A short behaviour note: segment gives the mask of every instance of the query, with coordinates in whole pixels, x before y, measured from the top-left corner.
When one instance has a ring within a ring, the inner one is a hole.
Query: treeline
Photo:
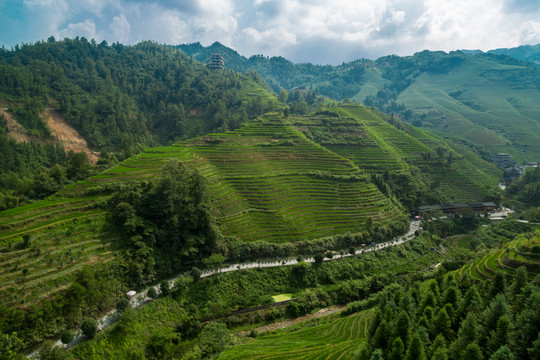
[[[254,55],[248,58],[243,57],[235,51],[217,42],[207,47],[202,46],[199,42],[177,46],[184,52],[198,61],[209,62],[212,54],[216,53],[222,55],[225,60],[225,66],[229,69],[245,73],[249,70],[254,70],[261,75],[275,93],[279,93],[283,89],[290,91],[294,89],[309,90],[334,99],[343,99],[347,97],[352,97],[359,92],[364,81],[363,76],[365,72],[365,63],[362,59],[337,66],[325,65],[315,65],[308,63],[295,64],[282,57],[268,57],[261,55]]]
[[[129,186],[116,191],[109,201],[110,219],[120,237],[120,241],[117,245],[121,252],[120,261],[124,269],[123,282],[131,287],[138,287],[196,265],[201,265],[202,260],[215,253],[224,252],[224,242],[217,225],[217,217],[209,199],[205,185],[205,179],[195,170],[191,170],[175,160],[171,160],[165,167],[163,175],[158,181]]]
[[[261,89],[260,96],[271,98],[263,89],[266,84],[254,73],[243,75],[227,71],[212,71],[178,51],[152,42],[143,42],[133,46],[127,46],[117,43],[110,45],[105,41],[98,43],[83,38],[67,39],[56,41],[52,37],[47,41],[29,45],[16,46],[12,51],[0,50],[0,97],[4,97],[13,106],[16,117],[30,131],[41,126],[35,116],[46,107],[56,107],[86,140],[91,148],[99,150],[118,151],[125,157],[130,156],[141,148],[153,144],[188,138],[211,131],[221,131],[237,127],[256,111],[262,112],[266,109],[254,109],[247,106],[247,87]],[[33,114],[32,119],[24,120],[25,116],[18,116],[19,108],[23,102],[25,111]]]
[[[453,273],[444,274],[440,270],[435,278],[422,282],[418,281],[406,286],[395,284],[390,289],[378,295],[378,306],[373,320],[368,331],[368,341],[360,346],[356,353],[356,359],[361,360],[381,359],[402,360],[446,359],[461,360],[537,359],[540,355],[540,316],[538,310],[540,295],[540,277],[536,276],[531,282],[524,266],[516,271],[516,277],[505,278],[501,272],[496,272],[491,280],[474,283],[466,276],[459,278]],[[347,313],[363,309],[362,303],[352,305]]]

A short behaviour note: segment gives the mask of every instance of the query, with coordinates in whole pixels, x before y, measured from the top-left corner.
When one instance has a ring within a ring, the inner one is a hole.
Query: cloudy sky
[[[0,45],[9,48],[18,43],[30,43],[53,36],[58,39],[81,36],[91,39],[132,44],[144,40],[151,40],[167,44],[189,43],[198,41],[205,45],[218,41],[245,55],[262,54],[269,56],[281,55],[295,62],[311,62],[321,64],[337,64],[359,58],[375,59],[387,54],[410,55],[421,50],[490,49],[540,43],[540,0],[534,0],[190,0],[0,0]]]

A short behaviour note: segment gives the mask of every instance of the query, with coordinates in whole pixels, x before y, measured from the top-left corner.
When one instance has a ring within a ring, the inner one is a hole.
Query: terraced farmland
[[[515,276],[515,271],[518,267],[523,266],[527,268],[530,278],[534,277],[534,275],[540,273],[540,254],[537,249],[540,249],[540,233],[538,230],[535,234],[528,237],[521,235],[501,249],[497,249],[492,251],[474,263],[468,264],[456,272],[461,277],[466,274],[471,278],[479,280],[488,279],[492,278],[496,272],[502,273],[506,276]]]
[[[8,305],[19,305],[24,301],[30,303],[67,286],[71,281],[75,272],[86,264],[107,261],[115,257],[111,245],[114,239],[107,229],[105,205],[108,197],[120,184],[133,181],[151,180],[159,176],[163,166],[171,158],[177,158],[189,166],[197,168],[208,180],[211,195],[220,215],[220,226],[223,233],[247,242],[260,241],[276,242],[299,241],[364,230],[367,219],[372,218],[374,222],[388,223],[403,215],[350,161],[309,140],[279,116],[267,115],[236,131],[223,134],[213,134],[167,147],[152,148],[101,174],[69,186],[48,199],[0,213],[0,298]]]
[[[363,228],[369,216],[376,221],[389,222],[401,213],[380,193],[376,187],[363,178],[362,173],[348,160],[309,140],[278,116],[267,116],[237,131],[209,136],[185,143],[190,153],[186,160],[198,169],[210,181],[210,189],[221,216],[221,229],[224,234],[234,236],[243,241],[259,241],[280,242],[310,239],[349,232],[357,232]]]
[[[372,309],[341,318],[332,316],[315,320],[252,339],[243,341],[234,347],[222,353],[218,359],[338,359],[349,359],[353,352],[367,336],[367,332],[373,313]]]
[[[0,213],[0,299],[9,305],[20,305],[24,297],[30,303],[68,285],[77,269],[85,265],[114,259],[114,238],[107,229],[105,204],[109,195],[123,183],[142,180],[149,181],[160,176],[163,165],[171,158],[177,158],[188,166],[198,169],[207,179],[211,197],[219,213],[219,223],[222,233],[244,242],[262,241],[276,243],[304,241],[342,234],[363,232],[369,218],[376,224],[394,224],[405,217],[402,211],[378,190],[362,170],[393,169],[399,172],[407,168],[409,159],[423,160],[422,154],[433,151],[428,142],[441,141],[418,130],[419,135],[412,136],[390,125],[363,107],[348,106],[336,109],[338,117],[320,116],[284,118],[276,114],[268,114],[235,131],[219,134],[212,134],[164,147],[150,148],[103,173],[71,185],[48,199]],[[449,185],[440,180],[440,188],[469,200],[478,200],[482,193],[481,182],[475,182],[478,177],[471,169],[470,176],[451,176],[453,169],[443,174]],[[325,122],[334,129],[326,147],[309,139],[307,130],[324,131]],[[485,175],[484,184],[491,178]],[[414,135],[415,128],[407,131]],[[470,188],[477,192],[465,191]]]
[[[420,168],[431,187],[442,201],[477,201],[486,198],[487,194],[496,188],[501,172],[461,145],[446,140],[405,123],[398,123],[398,128],[385,121],[370,110],[362,106],[348,105],[333,110],[338,118],[332,121],[325,117],[295,118],[294,123],[297,128],[332,151],[353,161],[359,168],[376,173],[391,172],[399,174],[408,171],[411,166]]]

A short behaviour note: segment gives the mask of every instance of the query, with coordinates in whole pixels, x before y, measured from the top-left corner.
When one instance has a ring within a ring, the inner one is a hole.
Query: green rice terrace
[[[235,236],[242,241],[287,242],[318,238],[364,230],[369,217],[376,223],[389,223],[404,216],[403,212],[379,191],[352,162],[309,140],[277,115],[267,115],[236,131],[223,134],[213,134],[167,147],[151,148],[104,173],[69,186],[47,199],[0,213],[0,243],[4,250],[0,255],[1,299],[8,306],[30,304],[67,286],[78,269],[84,265],[108,260],[115,256],[106,220],[106,200],[116,186],[129,181],[149,180],[159,176],[163,166],[171,158],[177,158],[200,171],[208,180],[210,192],[219,212],[221,232],[225,235]]]
[[[495,273],[500,273],[506,276],[516,276],[516,269],[522,266],[526,266],[530,279],[534,278],[535,274],[540,273],[540,233],[538,230],[533,234],[531,233],[519,235],[516,239],[508,243],[502,248],[492,250],[486,255],[466,265],[457,271],[458,277],[468,276],[473,279],[479,280],[492,279]]]
[[[257,338],[246,340],[245,344],[240,344],[223,352],[218,359],[347,359],[351,357],[352,353],[367,336],[368,329],[375,309],[372,309],[344,317],[338,315],[328,316],[303,323],[271,333],[265,334]]]
[[[372,173],[386,173],[403,174],[411,171],[411,167],[419,168],[429,186],[441,201],[472,201],[485,198],[487,194],[495,189],[502,172],[462,146],[400,121],[395,121],[395,127],[364,106],[349,105],[333,109],[329,114],[321,114],[305,118],[296,118],[292,120],[296,128],[304,133],[310,138],[336,153],[353,161],[356,166]]]
[[[171,158],[177,158],[189,167],[197,169],[208,181],[209,192],[218,212],[220,230],[224,236],[235,237],[242,242],[282,243],[318,239],[341,234],[364,232],[368,226],[393,224],[404,221],[406,211],[387,197],[372,183],[365,171],[389,167],[397,172],[406,171],[412,158],[420,168],[423,162],[432,167],[427,159],[443,141],[411,127],[400,131],[362,106],[347,106],[336,110],[336,114],[285,118],[275,113],[262,116],[236,131],[207,135],[169,146],[150,148],[103,173],[68,186],[49,198],[0,213],[0,298],[6,306],[30,306],[40,299],[52,295],[70,284],[76,271],[86,264],[102,263],[115,258],[114,236],[107,226],[107,200],[111,193],[126,182],[151,180],[159,177],[165,163]],[[466,157],[447,147],[458,159],[443,172],[432,175],[441,177],[440,190],[448,194],[447,199],[478,200],[482,194],[482,184],[491,184],[496,177],[480,158],[467,154],[484,167],[476,169]],[[334,123],[336,131],[330,135],[329,141],[312,141],[306,134],[320,130],[330,123]]]

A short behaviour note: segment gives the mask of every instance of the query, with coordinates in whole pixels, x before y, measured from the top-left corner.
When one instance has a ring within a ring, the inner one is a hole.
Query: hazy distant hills
[[[502,55],[506,55],[520,60],[530,61],[540,65],[540,44],[535,45],[524,45],[514,48],[501,48],[487,51],[487,53]],[[476,54],[479,53],[484,53],[480,50],[463,50],[463,52]]]
[[[539,46],[524,46],[512,49],[500,49],[485,53],[474,51],[448,53],[425,51],[407,57],[389,56],[380,58],[374,61],[362,59],[336,66],[305,64],[295,64],[281,57],[254,56],[246,58],[218,43],[205,47],[196,43],[179,46],[185,53],[197,60],[207,62],[211,53],[223,54],[228,68],[238,71],[257,70],[276,93],[281,89],[312,89],[323,95],[340,100],[347,97],[365,104],[379,108],[388,113],[400,113],[405,120],[448,136],[452,136],[466,140],[481,146],[488,152],[508,152],[520,161],[539,161],[540,153],[540,70],[534,62],[538,57]]]

